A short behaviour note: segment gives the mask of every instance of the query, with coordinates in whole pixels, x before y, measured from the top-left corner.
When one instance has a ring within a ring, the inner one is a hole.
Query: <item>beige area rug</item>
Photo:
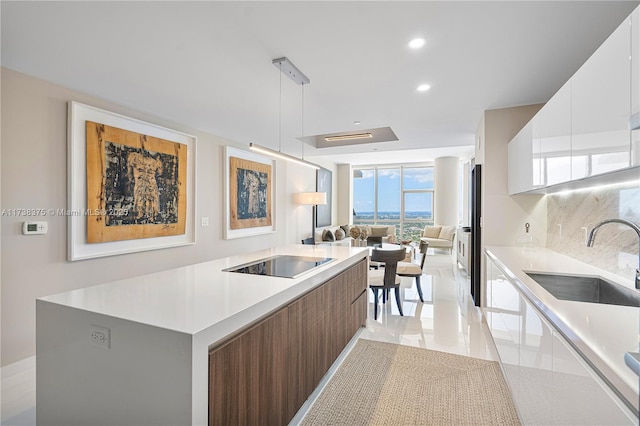
[[[352,350],[326,386],[301,423],[303,425],[520,425],[509,390],[497,362],[430,350],[388,343],[359,339]]]

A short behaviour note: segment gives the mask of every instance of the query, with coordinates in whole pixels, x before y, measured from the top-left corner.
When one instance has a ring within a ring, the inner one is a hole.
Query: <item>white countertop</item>
[[[605,271],[545,248],[541,248],[525,250],[520,248],[491,246],[486,248],[487,255],[502,269],[524,294],[569,341],[627,398],[637,403],[639,379],[625,364],[623,355],[627,352],[639,352],[640,308],[632,307],[561,300],[555,298],[524,272],[539,272],[571,275],[598,276],[633,289],[633,276],[626,280]]]
[[[332,246],[290,245],[225,258],[57,294],[41,298],[39,300],[194,335],[205,329],[230,319],[237,325],[245,325],[274,309],[287,303],[325,281],[368,255],[367,248]],[[335,258],[336,260],[319,266],[295,278],[285,278],[227,272],[223,269],[275,255],[292,255]]]

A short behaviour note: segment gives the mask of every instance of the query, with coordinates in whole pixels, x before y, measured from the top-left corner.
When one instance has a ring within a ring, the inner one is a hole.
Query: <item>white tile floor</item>
[[[491,360],[497,360],[491,349],[492,345],[487,345],[491,338],[486,324],[482,323],[480,312],[474,305],[469,292],[470,284],[466,273],[457,266],[453,256],[444,251],[430,249],[423,270],[421,282],[425,303],[420,302],[414,278],[401,278],[401,297],[404,316],[400,316],[393,291],[386,304],[380,306],[378,320],[373,320],[373,294],[369,291],[369,316],[366,329],[360,334],[360,338],[389,342],[441,351]]]

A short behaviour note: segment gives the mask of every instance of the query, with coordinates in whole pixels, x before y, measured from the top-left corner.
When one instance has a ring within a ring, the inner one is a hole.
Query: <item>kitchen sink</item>
[[[625,306],[640,307],[640,292],[603,279],[599,277],[587,276],[557,275],[552,274],[527,272],[525,273],[551,294],[558,299],[564,300]]]

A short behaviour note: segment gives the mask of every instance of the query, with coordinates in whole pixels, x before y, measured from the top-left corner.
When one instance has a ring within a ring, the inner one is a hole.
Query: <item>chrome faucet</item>
[[[632,222],[624,219],[608,219],[601,222],[594,227],[589,233],[587,241],[587,247],[593,247],[596,231],[603,225],[610,223],[618,223],[626,225],[632,228],[636,232],[638,236],[639,248],[638,256],[639,256],[638,264],[638,268],[636,269],[635,282],[635,288],[640,290],[640,227]]]

